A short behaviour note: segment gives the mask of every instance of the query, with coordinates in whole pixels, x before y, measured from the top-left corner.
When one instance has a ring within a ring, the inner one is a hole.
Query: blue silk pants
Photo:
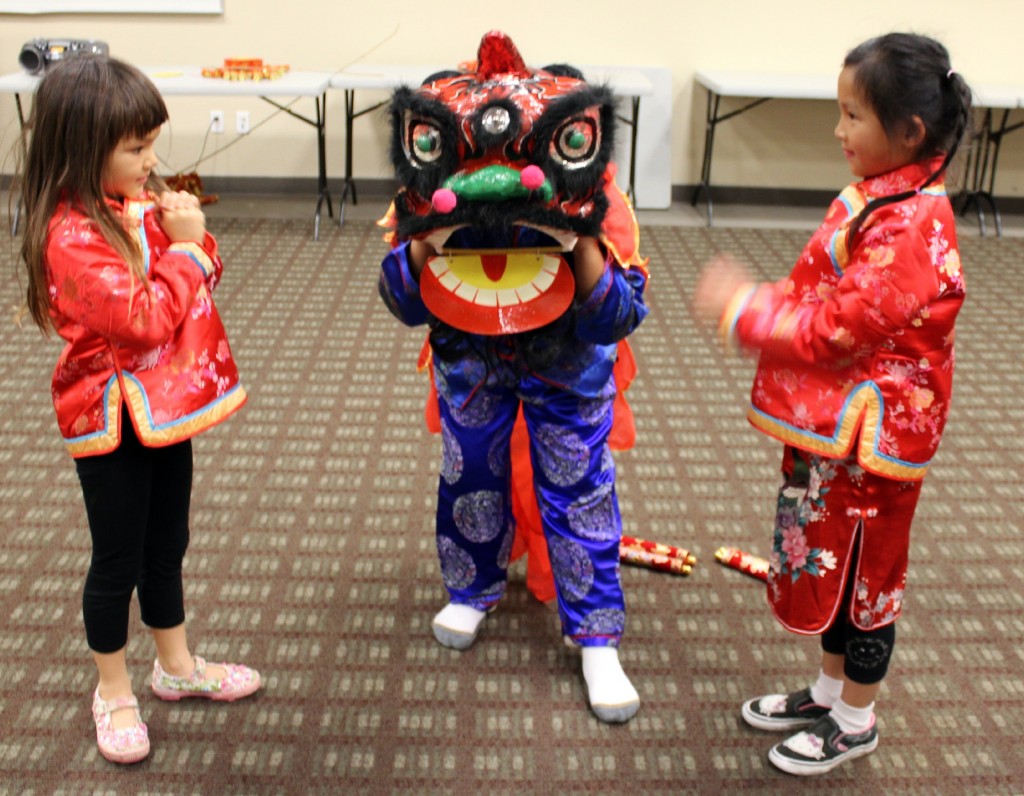
[[[510,437],[521,403],[528,429],[535,490],[557,589],[557,601],[564,635],[582,646],[617,646],[624,628],[625,612],[619,574],[620,515],[614,487],[615,467],[608,444],[615,388],[611,379],[596,398],[583,398],[529,375],[508,386],[490,384],[480,387],[463,408],[446,401],[443,377],[437,375],[443,456],[439,487],[436,528],[441,571],[452,602],[487,611],[504,595],[514,532],[510,488]]]

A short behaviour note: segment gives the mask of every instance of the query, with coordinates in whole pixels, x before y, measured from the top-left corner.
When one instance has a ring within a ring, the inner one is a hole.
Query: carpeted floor
[[[618,456],[620,500],[628,533],[690,548],[699,560],[689,578],[623,567],[629,617],[621,658],[644,700],[640,714],[626,726],[601,725],[587,710],[577,658],[560,642],[556,614],[527,595],[521,563],[513,567],[510,593],[472,650],[459,654],[436,644],[429,620],[445,600],[431,532],[439,444],[422,430],[423,378],[414,368],[423,333],[395,323],[376,296],[376,269],[385,244],[367,221],[327,226],[314,243],[307,221],[220,218],[212,225],[228,268],[217,298],[252,398],[240,417],[197,440],[191,550],[185,562],[190,635],[197,651],[212,660],[242,660],[262,670],[266,687],[256,698],[233,705],[158,702],[147,690],[152,645],[134,613],[129,655],[154,748],[150,759],[127,769],[106,763],[96,751],[89,701],[95,678],[80,623],[80,590],[90,551],[75,469],[61,447],[47,391],[59,344],[9,322],[20,295],[12,277],[0,286],[0,355],[0,794],[677,793],[779,793],[826,787],[835,794],[1024,794],[1024,403],[1024,328],[1019,321],[1024,239],[969,238],[962,243],[970,296],[959,327],[959,366],[953,417],[918,513],[907,604],[893,666],[878,704],[881,743],[876,753],[811,784],[776,772],[765,757],[776,737],[747,728],[738,715],[743,698],[804,686],[816,672],[818,643],[788,635],[771,620],[760,583],[714,562],[714,549],[730,543],[760,554],[767,552],[779,450],[743,420],[752,363],[724,357],[692,317],[688,298],[700,263],[723,248],[759,263],[766,278],[785,274],[807,237],[801,230],[646,228],[643,249],[651,258],[650,317],[633,339],[642,374],[631,392],[639,430],[638,447]],[[13,242],[0,242],[0,272],[13,274]]]

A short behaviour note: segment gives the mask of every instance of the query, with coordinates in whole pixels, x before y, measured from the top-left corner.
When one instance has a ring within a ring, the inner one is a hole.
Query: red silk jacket
[[[922,480],[939,443],[949,411],[954,363],[954,322],[966,294],[952,212],[943,184],[932,185],[909,198],[871,212],[848,252],[845,240],[850,223],[871,199],[915,189],[941,164],[940,158],[914,164],[849,186],[833,202],[824,221],[806,246],[789,277],[776,283],[756,286],[737,295],[723,316],[720,331],[740,345],[761,350],[748,418],[756,428],[796,448],[832,458],[847,457],[856,444],[857,461],[868,471],[898,480]]]
[[[109,202],[127,218],[144,254],[148,286],[134,276],[121,256],[101,235],[94,223],[67,204],[60,204],[51,222],[46,258],[52,319],[60,336],[67,341],[52,376],[52,395],[61,432],[71,455],[76,458],[108,453],[119,446],[122,401],[126,402],[137,434],[144,445],[157,448],[187,439],[231,416],[247,400],[211,293],[223,270],[214,239],[208,233],[202,243],[171,243],[155,218],[153,201]]]

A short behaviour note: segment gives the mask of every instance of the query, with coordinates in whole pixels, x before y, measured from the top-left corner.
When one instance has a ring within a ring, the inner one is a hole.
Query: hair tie
[[[955,69],[951,67],[946,73],[946,80],[951,79],[954,74],[956,74]]]

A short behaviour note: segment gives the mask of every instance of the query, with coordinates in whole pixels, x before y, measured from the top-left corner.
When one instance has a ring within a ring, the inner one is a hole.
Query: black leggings
[[[895,640],[895,627],[894,623],[869,631],[859,630],[847,620],[838,619],[821,637],[821,647],[826,652],[844,656],[844,674],[847,679],[855,683],[867,685],[879,682],[885,677],[892,654]]]
[[[119,448],[109,454],[75,459],[84,497],[93,545],[91,561],[83,592],[83,612],[88,646],[97,653],[114,653],[127,645],[130,599],[137,587],[143,623],[152,628],[163,629],[175,627],[185,622],[181,566],[189,540],[188,521],[192,480],[192,450],[190,440],[162,448],[145,448],[138,440],[127,413],[122,414],[122,439]]]
[[[835,621],[821,636],[821,645],[824,652],[844,656],[844,674],[847,679],[855,683],[867,685],[879,682],[885,677],[893,651],[895,640],[895,622],[869,631],[857,628],[850,620],[850,608],[854,592],[856,550],[843,599]]]

